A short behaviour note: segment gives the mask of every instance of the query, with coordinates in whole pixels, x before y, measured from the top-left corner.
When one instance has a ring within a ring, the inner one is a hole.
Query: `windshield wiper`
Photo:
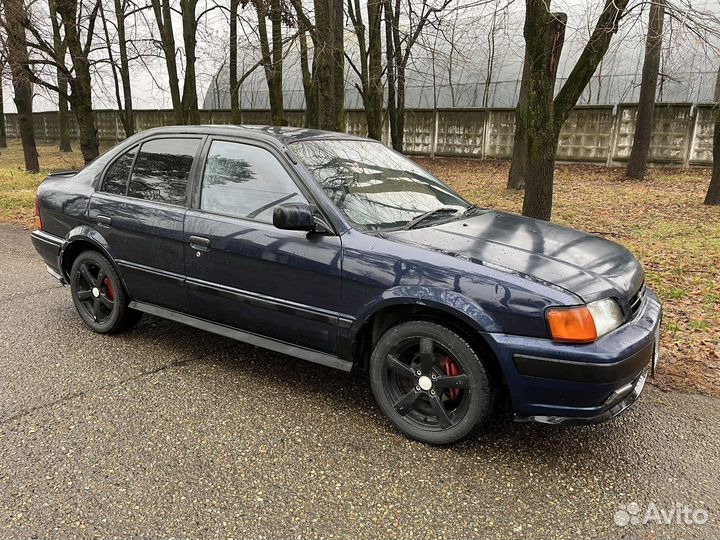
[[[422,222],[430,218],[443,215],[444,214],[454,214],[458,212],[456,208],[442,207],[434,210],[429,211],[417,216],[408,222],[403,228],[406,230],[412,229]]]

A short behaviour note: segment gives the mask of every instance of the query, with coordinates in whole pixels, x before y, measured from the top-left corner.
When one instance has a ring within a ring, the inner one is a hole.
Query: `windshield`
[[[405,226],[420,215],[441,210],[423,220],[423,225],[460,216],[470,205],[450,188],[408,159],[378,142],[359,140],[336,140],[310,140],[293,143],[291,148],[301,162],[313,175],[318,183],[336,205],[354,225],[366,230],[376,230],[398,228]]]

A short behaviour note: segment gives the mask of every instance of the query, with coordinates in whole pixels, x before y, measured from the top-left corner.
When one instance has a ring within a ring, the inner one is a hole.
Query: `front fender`
[[[499,332],[500,328],[494,319],[473,300],[459,293],[450,290],[425,286],[413,285],[411,286],[398,286],[387,290],[364,306],[351,325],[348,333],[351,339],[354,340],[366,322],[383,309],[393,306],[403,305],[426,306],[446,313],[461,320],[479,332]]]

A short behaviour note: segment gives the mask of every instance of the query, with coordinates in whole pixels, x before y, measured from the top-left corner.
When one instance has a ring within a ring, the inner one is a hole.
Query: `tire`
[[[374,347],[370,362],[370,380],[375,399],[385,416],[405,435],[420,442],[436,445],[445,445],[460,441],[477,433],[491,416],[494,392],[487,367],[467,341],[449,328],[428,321],[410,321],[398,325],[385,332]]]
[[[132,326],[141,318],[141,312],[128,308],[129,298],[113,265],[100,253],[93,251],[84,251],[78,255],[73,263],[70,273],[70,285],[72,298],[77,311],[81,318],[89,328],[95,332],[104,334],[115,333]]]

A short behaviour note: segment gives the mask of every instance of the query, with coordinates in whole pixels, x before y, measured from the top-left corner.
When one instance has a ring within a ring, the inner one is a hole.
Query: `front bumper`
[[[635,402],[644,388],[646,378],[657,356],[657,341],[662,314],[662,308],[656,295],[648,288],[643,303],[633,320],[591,344],[577,345],[556,343],[548,339],[531,338],[502,334],[490,334],[491,345],[502,365],[517,420],[551,423],[588,423],[604,421],[619,414]]]

